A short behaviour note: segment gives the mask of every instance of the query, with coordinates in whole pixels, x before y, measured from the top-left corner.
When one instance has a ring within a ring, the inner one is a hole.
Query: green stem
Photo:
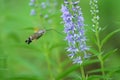
[[[105,75],[104,70],[104,64],[102,59],[101,61],[101,65],[103,77]]]
[[[99,36],[99,32],[97,30],[95,36],[96,34],[96,37],[98,49],[98,50],[101,54],[101,45]]]
[[[80,65],[81,74],[82,76],[82,80],[85,80],[85,74],[83,65]]]
[[[46,61],[47,61],[48,71],[50,75],[50,80],[54,80],[54,79],[51,69],[50,61],[49,57],[49,53],[47,49],[48,49],[46,44],[44,47],[45,51],[44,49],[45,53]]]
[[[105,76],[104,67],[104,62],[102,58],[102,45],[100,40],[99,31],[99,23],[98,19],[95,19],[95,20],[94,24],[93,22],[95,30],[96,44],[98,48],[99,55],[97,56],[100,62],[101,68],[102,73],[103,77]],[[93,1],[92,0],[91,8],[92,12],[94,10],[98,10],[95,5],[99,5]],[[93,17],[93,19],[98,16],[98,13],[96,11],[93,15],[92,13]],[[106,79],[102,79],[104,80]]]
[[[50,80],[54,80],[53,75],[51,70],[49,58],[48,53],[46,53],[46,59],[48,67],[48,71],[50,75]]]
[[[100,54],[99,57],[101,68],[102,74],[104,79],[103,80],[105,80],[104,76],[105,77],[104,67],[104,63],[102,59],[102,56]]]
[[[98,59],[100,60],[101,69],[103,77],[105,76],[104,68],[104,64],[101,53],[102,52],[101,49],[102,48],[99,36],[98,25],[95,26],[97,26],[96,29],[96,35],[95,33],[97,42],[98,50],[100,55],[98,55]],[[104,80],[105,80],[105,79],[104,78]]]

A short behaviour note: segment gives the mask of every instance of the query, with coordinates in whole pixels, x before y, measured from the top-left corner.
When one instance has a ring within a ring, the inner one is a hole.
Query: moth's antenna
[[[52,29],[46,29],[46,31],[51,31],[52,30],[62,35],[65,35],[60,32],[56,30],[51,28]]]

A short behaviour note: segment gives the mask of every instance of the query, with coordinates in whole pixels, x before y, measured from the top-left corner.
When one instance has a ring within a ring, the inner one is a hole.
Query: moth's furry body
[[[47,31],[45,30],[40,30],[36,32],[28,38],[25,42],[28,44],[30,44],[33,40],[38,39]]]

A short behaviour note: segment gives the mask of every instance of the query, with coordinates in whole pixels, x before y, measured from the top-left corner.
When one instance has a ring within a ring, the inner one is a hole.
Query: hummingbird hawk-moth
[[[25,42],[28,44],[30,44],[33,40],[38,39],[41,37],[42,37],[42,35],[47,31],[45,30],[38,30],[38,31],[34,33],[34,34],[29,37],[28,38]]]
[[[42,36],[45,32],[53,30],[54,31],[62,35],[61,33],[56,30],[51,28],[52,29],[47,29],[37,30],[34,34],[29,37],[28,38],[25,42],[28,44],[30,44],[33,40],[38,39]]]

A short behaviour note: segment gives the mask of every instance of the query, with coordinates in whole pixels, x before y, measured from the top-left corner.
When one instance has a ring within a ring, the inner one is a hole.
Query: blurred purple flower
[[[30,6],[34,6],[35,4],[35,0],[30,0],[29,4]]]
[[[44,9],[46,8],[46,3],[44,2],[41,3],[41,8]]]
[[[34,8],[36,4],[35,3],[36,0],[30,0],[29,5],[29,6],[33,7],[32,8],[30,12],[30,15],[33,16],[36,14],[35,8]]]
[[[33,16],[37,13],[36,12],[35,9],[31,9],[30,15]]]

